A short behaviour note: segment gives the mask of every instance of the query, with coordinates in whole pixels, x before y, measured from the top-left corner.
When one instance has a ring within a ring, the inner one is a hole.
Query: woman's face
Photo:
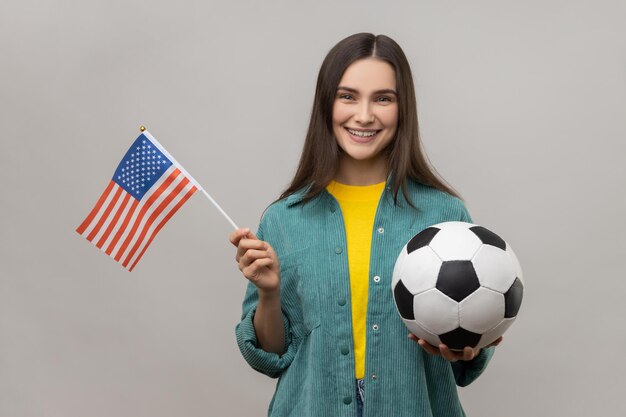
[[[345,153],[347,157],[357,161],[371,161],[384,157],[381,151],[391,142],[397,130],[398,118],[398,107],[395,72],[392,66],[387,62],[374,58],[366,58],[354,62],[345,71],[339,83],[334,101],[332,116],[333,131],[339,146]]]

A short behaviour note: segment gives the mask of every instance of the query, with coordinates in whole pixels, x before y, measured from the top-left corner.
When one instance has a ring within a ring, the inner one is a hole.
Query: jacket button
[[[338,305],[341,306],[345,306],[346,304],[346,299],[344,298],[340,298],[338,301]]]
[[[383,227],[379,227],[377,230],[379,234],[383,234],[384,233],[384,229]]]
[[[375,281],[373,282],[379,283],[381,278],[379,277],[381,276],[374,276],[373,280]]]
[[[341,254],[343,250],[341,247],[337,246],[335,249],[335,253],[337,254]]]
[[[344,347],[341,348],[341,354],[343,355],[347,355],[349,352],[349,348],[344,346]]]
[[[347,405],[351,404],[352,400],[353,399],[349,396],[347,396],[343,398],[343,403]]]

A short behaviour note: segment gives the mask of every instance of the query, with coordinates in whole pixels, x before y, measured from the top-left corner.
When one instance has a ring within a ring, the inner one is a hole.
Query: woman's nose
[[[355,116],[355,120],[359,123],[364,124],[369,124],[374,122],[374,115],[371,106],[369,102],[360,103]]]

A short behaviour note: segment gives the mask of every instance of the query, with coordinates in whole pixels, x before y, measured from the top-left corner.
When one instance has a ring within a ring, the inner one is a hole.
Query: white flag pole
[[[178,166],[181,170],[199,190],[201,190],[204,194],[209,200],[236,230],[238,227],[234,222],[227,214],[219,205],[205,190],[171,155],[146,129],[144,126],[140,126],[140,131],[154,143],[164,155]]]
[[[201,190],[204,194],[218,210],[226,219],[235,229],[238,229],[238,227],[234,222],[228,215],[219,205],[204,189],[205,188],[201,188]]]

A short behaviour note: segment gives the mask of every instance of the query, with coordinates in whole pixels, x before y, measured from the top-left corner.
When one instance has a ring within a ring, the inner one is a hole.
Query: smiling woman
[[[339,158],[339,166],[335,178],[339,183],[358,185],[368,185],[384,181],[388,172],[387,157],[383,152],[395,136],[398,122],[398,111],[395,72],[391,64],[376,58],[366,58],[355,62],[348,67],[341,78],[332,112],[333,132],[342,151]]]
[[[289,186],[280,196],[284,198],[303,188],[308,187],[304,200],[308,201],[323,190],[337,175],[342,169],[341,161],[346,161],[345,149],[341,146],[341,139],[347,132],[354,144],[359,143],[360,138],[371,134],[372,130],[383,129],[383,122],[392,124],[384,126],[390,133],[394,124],[395,130],[386,146],[376,146],[377,166],[381,166],[384,158],[388,176],[395,178],[388,185],[392,187],[394,201],[398,201],[398,191],[402,191],[403,196],[412,204],[408,194],[408,178],[433,187],[453,196],[460,197],[448,184],[437,175],[423,152],[419,132],[415,91],[410,66],[403,51],[395,41],[387,36],[362,33],[347,37],[332,48],[323,61],[318,76],[311,117],[302,153],[296,173]],[[361,169],[361,175],[366,175],[357,181],[360,185],[386,180],[378,174],[369,174],[369,169]],[[348,133],[346,128],[353,129],[353,134]],[[363,168],[373,168],[364,163]],[[351,121],[346,120],[352,112]],[[337,128],[343,122],[342,129]]]
[[[297,172],[287,189],[264,213],[256,236],[248,229],[238,229],[228,237],[237,250],[236,259],[240,270],[249,283],[236,333],[242,355],[254,369],[280,380],[268,412],[270,416],[327,417],[344,415],[371,416],[465,416],[454,385],[467,385],[480,375],[493,355],[493,347],[484,350],[468,348],[462,353],[451,352],[445,345],[434,346],[407,336],[406,329],[395,309],[390,288],[394,264],[402,246],[417,232],[435,223],[472,220],[460,199],[431,168],[420,146],[414,89],[410,68],[402,49],[389,36],[360,33],[342,40],[328,53],[320,69],[310,122]]]

